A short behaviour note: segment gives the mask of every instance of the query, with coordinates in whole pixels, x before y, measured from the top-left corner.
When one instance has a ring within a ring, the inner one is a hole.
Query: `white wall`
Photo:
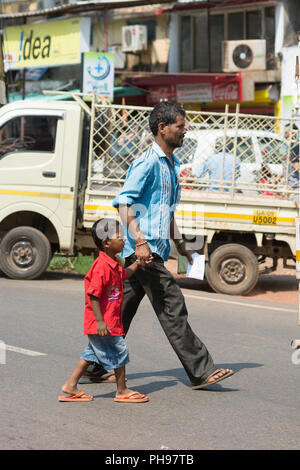
[[[170,20],[169,27],[170,48],[169,52],[168,71],[170,73],[180,73],[180,49],[179,45],[180,37],[180,19],[178,14],[173,13]]]
[[[275,55],[282,51],[284,38],[284,13],[285,13],[283,4],[280,4],[276,6],[275,13]]]
[[[300,48],[297,46],[288,47],[282,48],[283,59],[282,62],[281,98],[282,104],[282,117],[290,117],[293,109],[297,103],[297,95],[300,91],[300,89],[298,91],[295,79],[295,72],[296,56],[300,54]]]

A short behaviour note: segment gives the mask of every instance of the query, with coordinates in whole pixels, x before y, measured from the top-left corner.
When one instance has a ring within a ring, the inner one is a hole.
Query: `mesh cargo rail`
[[[237,109],[237,113],[186,112],[187,129],[183,145],[174,152],[181,162],[180,181],[182,188],[194,190],[228,192],[234,195],[238,193],[293,199],[298,197],[299,178],[298,167],[299,163],[298,126],[300,126],[299,118],[293,117],[288,120],[274,117],[240,114]],[[92,157],[89,172],[89,188],[94,190],[112,186],[122,186],[130,164],[152,145],[153,141],[148,122],[151,108],[111,105],[94,101],[92,107],[93,126],[90,145]]]

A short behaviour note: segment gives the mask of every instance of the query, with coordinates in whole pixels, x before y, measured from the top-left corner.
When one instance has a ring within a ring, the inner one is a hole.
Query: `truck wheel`
[[[257,258],[247,247],[237,244],[226,244],[215,249],[211,255],[208,263],[206,267],[206,278],[209,284],[216,292],[233,295],[244,295],[250,292],[255,286],[257,282],[259,273]]]
[[[9,231],[3,238],[0,245],[0,268],[9,278],[16,279],[34,279],[40,276],[46,270],[51,258],[51,246],[48,240],[44,234],[35,228],[23,226],[15,228]]]

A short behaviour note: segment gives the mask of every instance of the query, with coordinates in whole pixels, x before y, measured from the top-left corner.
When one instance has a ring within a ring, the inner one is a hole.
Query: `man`
[[[283,159],[287,159],[288,151],[289,146],[290,148],[290,153],[297,144],[298,138],[298,134],[299,130],[295,123],[293,124],[289,123],[285,125],[284,132],[284,140],[281,146],[280,152]]]
[[[234,156],[231,152],[233,147],[232,143],[228,142],[225,153],[223,150],[223,144],[218,147],[215,153],[202,163],[200,167],[196,169],[194,173],[197,178],[205,178],[209,177],[210,182],[205,187],[207,191],[223,191],[228,192],[232,185],[233,169],[234,167],[234,177],[236,181],[240,176],[240,160],[238,156],[234,160]],[[234,192],[240,192],[242,191],[236,190]]]
[[[186,256],[192,262],[191,253],[186,250],[185,242],[181,237],[174,218],[175,207],[180,198],[179,175],[179,160],[172,154],[175,149],[182,146],[185,133],[185,111],[177,105],[169,102],[161,102],[152,110],[149,122],[155,141],[150,149],[144,153],[131,164],[122,190],[113,202],[113,206],[118,208],[121,219],[127,231],[127,238],[124,249],[125,268],[136,258],[153,262],[146,268],[141,268],[130,280],[125,281],[122,314],[123,327],[126,333],[143,297],[147,294],[163,329],[170,343],[182,364],[192,384],[193,389],[203,388],[218,382],[232,375],[233,371],[229,369],[217,369],[205,346],[192,330],[187,320],[188,313],[182,293],[174,278],[165,267],[164,263],[168,258],[170,250],[169,237],[173,238],[179,253]]]
[[[299,188],[299,157],[300,147],[298,143],[295,147],[294,145],[292,152],[291,150],[291,155],[290,160],[291,164],[288,181],[291,188],[295,189]]]
[[[281,153],[282,163],[282,173],[274,180],[274,184],[285,184],[287,183],[290,188],[295,191],[299,188],[299,145],[298,134],[299,130],[295,123],[292,127],[288,123],[285,127],[285,141],[282,145],[280,153]],[[298,201],[299,197],[297,193],[292,193],[288,196],[291,200]],[[290,152],[287,151],[290,144]]]
[[[299,149],[299,144],[298,144],[292,148],[290,155],[290,161],[289,165],[285,164],[284,167],[284,173],[285,175],[287,170],[288,174],[288,184],[290,188],[294,191],[298,190],[296,194],[296,192],[290,194],[290,199],[296,202],[300,201],[299,200],[299,153],[300,147]]]

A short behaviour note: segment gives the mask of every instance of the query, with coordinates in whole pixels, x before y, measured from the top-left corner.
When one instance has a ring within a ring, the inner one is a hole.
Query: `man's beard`
[[[184,139],[184,137],[177,140],[178,141],[171,140],[167,140],[166,142],[170,147],[174,147],[172,148],[174,149],[182,147]]]

